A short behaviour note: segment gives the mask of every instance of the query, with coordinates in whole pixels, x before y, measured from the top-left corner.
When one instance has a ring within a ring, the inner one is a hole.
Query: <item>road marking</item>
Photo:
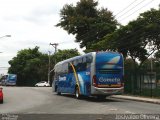
[[[112,111],[117,111],[119,109],[113,108],[108,110]]]
[[[102,120],[104,118],[96,118],[96,120]]]
[[[47,112],[41,112],[37,111],[39,112],[35,111],[37,112],[34,111],[32,112],[26,112],[23,114],[47,114]]]
[[[133,112],[129,111],[125,111],[125,113],[132,114],[136,114]]]

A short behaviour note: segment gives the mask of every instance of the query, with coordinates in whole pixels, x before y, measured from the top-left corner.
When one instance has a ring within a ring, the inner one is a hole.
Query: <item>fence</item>
[[[131,71],[125,71],[125,78],[124,76],[125,81],[125,85],[124,90],[126,94],[138,95],[139,96],[155,97],[160,98],[160,74],[156,74],[156,72],[148,72],[144,70],[140,70],[135,72],[136,71],[129,70]]]

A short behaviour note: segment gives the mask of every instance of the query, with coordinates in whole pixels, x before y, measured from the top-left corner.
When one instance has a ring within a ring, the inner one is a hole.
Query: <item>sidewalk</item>
[[[160,99],[150,98],[141,97],[135,96],[119,95],[112,95],[111,98],[114,98],[123,99],[136,101],[145,102],[149,103],[160,104]]]

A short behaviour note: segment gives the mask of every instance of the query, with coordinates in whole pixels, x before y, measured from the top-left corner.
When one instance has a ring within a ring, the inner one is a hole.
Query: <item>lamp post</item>
[[[0,39],[6,37],[11,37],[11,35],[3,35],[5,36],[1,36]],[[1,51],[0,53],[2,53]]]
[[[55,69],[49,70],[51,69],[50,66],[51,63],[50,58],[50,54],[51,54],[49,50],[48,54],[49,52],[49,61],[48,65],[49,63],[48,70],[48,82],[50,85],[50,73]],[[57,53],[57,49],[58,43],[51,43],[48,45],[52,45],[55,49],[54,55],[55,54]],[[55,58],[55,65],[56,63],[56,56]]]
[[[52,52],[48,51],[49,57],[48,70],[48,82],[50,85],[50,53]]]
[[[11,37],[11,35],[3,35],[5,36],[1,36],[0,38],[9,37]]]
[[[5,36],[1,36],[0,39],[6,37],[11,37],[11,35],[3,35]],[[2,52],[0,52],[0,53],[4,53]]]
[[[152,96],[153,93],[153,89],[152,91],[153,87],[152,89],[152,84],[153,70],[153,58],[151,53],[150,64],[150,82],[151,92],[150,90],[151,94],[151,98],[153,95]],[[148,44],[150,51],[152,49],[152,45],[153,45],[151,41],[149,44],[149,46]]]
[[[54,63],[55,65],[57,61],[56,60],[56,56],[58,43],[50,43],[50,45],[52,45],[55,49],[54,56],[55,54],[54,58],[55,56],[55,63]]]

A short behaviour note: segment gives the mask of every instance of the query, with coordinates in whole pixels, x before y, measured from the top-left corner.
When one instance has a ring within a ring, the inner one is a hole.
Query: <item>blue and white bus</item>
[[[123,58],[122,54],[115,52],[92,52],[81,56],[77,56],[60,62],[55,65],[54,70],[54,80],[52,84],[52,87],[55,92],[57,92],[57,94],[66,93],[75,94],[76,98],[80,98],[81,95],[88,96],[97,96],[97,97],[102,99],[106,98],[106,96],[118,94],[122,94],[124,89],[123,77],[124,75],[124,67]]]
[[[17,81],[17,75],[15,74],[6,74],[8,75],[3,75],[1,79],[2,79],[2,85],[7,86],[15,86]]]

